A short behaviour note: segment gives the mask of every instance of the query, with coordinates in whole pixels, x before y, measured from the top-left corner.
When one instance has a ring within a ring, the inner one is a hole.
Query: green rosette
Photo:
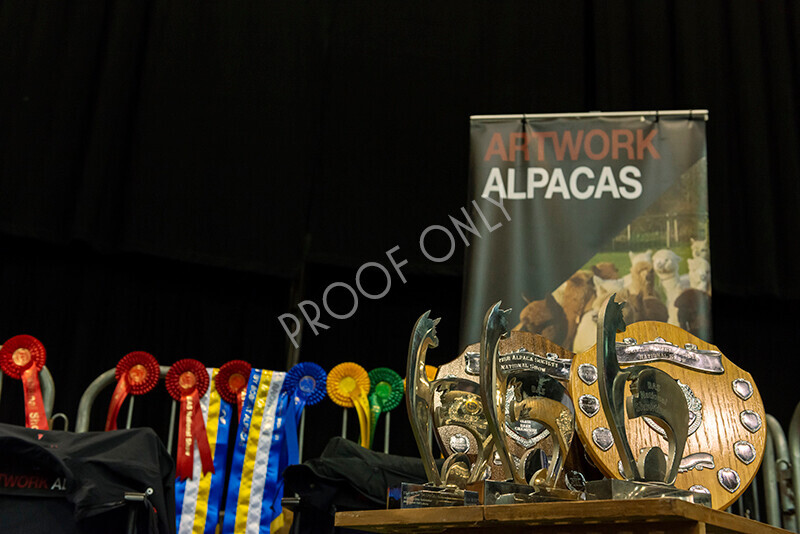
[[[377,423],[381,413],[390,411],[396,408],[402,400],[404,389],[402,377],[397,373],[391,369],[384,367],[374,369],[368,373],[371,385],[369,394],[371,430],[369,444],[371,449],[374,440],[374,436]]]

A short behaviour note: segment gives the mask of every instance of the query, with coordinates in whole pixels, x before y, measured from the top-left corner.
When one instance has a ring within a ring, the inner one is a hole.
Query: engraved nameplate
[[[387,508],[391,509],[402,508],[420,508],[450,506],[474,506],[479,505],[479,497],[477,492],[448,487],[436,487],[426,484],[403,483],[397,486],[387,488]]]
[[[571,359],[560,359],[556,355],[548,353],[546,357],[524,350],[498,355],[499,368],[503,373],[515,370],[536,370],[559,380],[568,380],[571,367]],[[479,362],[479,352],[467,352],[464,354],[465,360],[465,372],[470,375],[476,376],[480,375]]]
[[[513,421],[511,415],[511,408],[514,404],[514,388],[512,387],[507,390],[505,409],[505,428],[508,435],[517,443],[526,449],[531,448],[551,434],[541,423],[533,420],[523,419]]]
[[[635,340],[629,339],[622,343],[616,342],[616,350],[617,358],[620,364],[629,364],[662,361],[667,361],[684,367],[715,374],[721,374],[725,372],[721,360],[721,352],[715,351],[698,349],[693,345],[681,348],[659,337],[652,341],[645,342],[641,345],[635,344]]]

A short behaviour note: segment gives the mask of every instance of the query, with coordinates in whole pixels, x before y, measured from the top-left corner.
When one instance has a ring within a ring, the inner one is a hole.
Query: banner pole
[[[599,111],[589,112],[557,113],[535,114],[535,113],[495,115],[471,115],[469,119],[480,120],[539,119],[568,118],[600,118],[604,117],[615,118],[635,117],[639,116],[646,117],[681,117],[702,119],[707,122],[709,110],[705,109],[688,109],[686,110],[670,110],[662,111],[658,110],[638,111],[614,112],[603,112]]]

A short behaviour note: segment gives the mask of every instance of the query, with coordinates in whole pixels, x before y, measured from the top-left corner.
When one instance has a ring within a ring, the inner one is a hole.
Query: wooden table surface
[[[621,501],[585,501],[485,506],[429,508],[340,512],[336,514],[336,526],[378,533],[446,533],[467,532],[471,534],[490,533],[515,534],[519,533],[554,534],[581,533],[585,534],[636,533],[669,534],[690,533],[694,534],[717,533],[775,534],[789,532],[765,524],[677,499],[662,498]]]

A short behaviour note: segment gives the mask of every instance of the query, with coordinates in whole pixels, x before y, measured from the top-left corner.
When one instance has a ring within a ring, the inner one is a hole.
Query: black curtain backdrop
[[[110,1],[86,3],[0,2],[0,222],[0,339],[27,332],[44,342],[56,384],[56,409],[74,420],[80,395],[91,380],[132,350],[150,350],[165,366],[188,356],[216,366],[238,357],[261,367],[285,369],[288,342],[276,318],[291,309],[292,291],[318,303],[330,282],[352,282],[363,261],[386,261],[385,251],[399,245],[395,258],[408,260],[405,285],[395,275],[390,293],[378,301],[361,300],[353,318],[324,320],[331,328],[315,336],[307,327],[300,356],[329,368],[342,361],[356,361],[368,369],[387,365],[403,374],[409,334],[417,317],[428,308],[440,317],[440,347],[429,354],[434,365],[456,357],[462,282],[463,246],[446,263],[429,262],[419,250],[419,234],[430,224],[445,224],[467,203],[468,115],[473,114],[709,108],[708,144],[715,343],[737,364],[753,373],[769,411],[786,425],[798,400],[794,334],[800,301],[797,243],[800,193],[800,6],[794,1],[434,2],[371,3],[330,1],[200,3]],[[339,429],[340,410],[328,400],[308,411],[306,457],[315,456]],[[142,403],[134,423],[153,422],[164,436],[168,409],[163,391]],[[20,385],[4,380],[0,420],[22,424]],[[393,452],[415,453],[403,409],[393,417]],[[353,305],[344,291],[333,291],[330,305],[341,314]],[[100,398],[93,427],[100,429],[108,398]],[[382,278],[370,275],[366,284],[379,293]],[[350,435],[357,431],[352,413]]]

